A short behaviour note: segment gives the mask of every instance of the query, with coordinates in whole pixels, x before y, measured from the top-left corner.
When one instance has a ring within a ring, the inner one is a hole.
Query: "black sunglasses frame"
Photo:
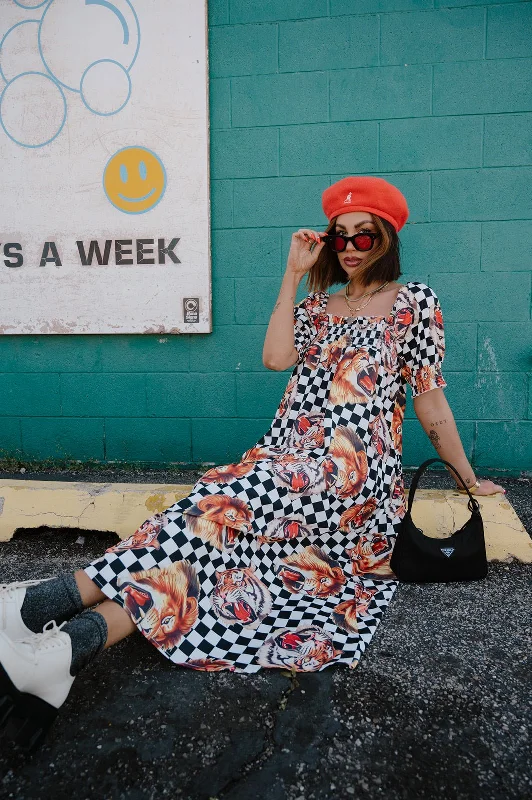
[[[370,231],[363,231],[365,232],[360,232],[352,236],[348,236],[342,233],[330,233],[323,237],[330,248],[334,252],[345,252],[348,243],[350,240],[357,251],[367,252],[373,248],[375,240],[380,236]],[[370,248],[360,248],[357,246],[356,239],[361,236],[372,238],[372,244]],[[334,239],[341,238],[344,242],[344,246],[340,251],[334,247]]]

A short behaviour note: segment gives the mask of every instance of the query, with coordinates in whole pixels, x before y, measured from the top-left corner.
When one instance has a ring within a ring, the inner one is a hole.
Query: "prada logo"
[[[450,547],[448,548],[441,548],[441,552],[446,556],[449,557],[454,553],[455,549],[455,548]]]

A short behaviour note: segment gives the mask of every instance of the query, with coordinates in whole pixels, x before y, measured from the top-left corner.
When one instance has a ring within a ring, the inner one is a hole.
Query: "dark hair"
[[[376,280],[383,281],[395,281],[402,274],[400,264],[400,243],[397,232],[390,222],[374,214],[370,214],[380,238],[365,260],[362,269],[358,274],[362,286],[367,286]],[[315,265],[308,271],[306,281],[309,292],[325,291],[334,284],[346,284],[349,279],[338,258],[337,254],[325,245],[319,255]],[[327,233],[335,231],[337,217],[333,217],[326,229]]]

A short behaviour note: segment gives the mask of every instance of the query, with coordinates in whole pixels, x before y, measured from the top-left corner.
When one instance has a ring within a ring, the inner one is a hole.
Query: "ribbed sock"
[[[95,610],[84,613],[67,623],[61,630],[70,636],[72,645],[72,659],[70,672],[73,676],[95,659],[104,648],[108,633],[108,628],[105,618]]]
[[[59,624],[70,619],[83,611],[84,607],[74,575],[70,573],[64,573],[54,579],[45,581],[27,588],[21,608],[21,616],[24,623],[29,629],[36,633],[40,633],[47,622],[54,620]]]

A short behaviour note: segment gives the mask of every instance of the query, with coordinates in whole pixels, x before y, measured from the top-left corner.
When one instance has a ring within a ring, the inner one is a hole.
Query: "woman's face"
[[[348,236],[352,236],[364,230],[378,234],[378,230],[372,219],[372,215],[368,212],[364,211],[352,211],[338,216],[336,223],[336,232],[340,233],[344,233]],[[378,240],[375,240],[372,250],[366,251],[357,251],[352,242],[348,242],[346,249],[343,252],[337,253],[340,264],[350,278],[358,273],[364,261],[378,244]]]

